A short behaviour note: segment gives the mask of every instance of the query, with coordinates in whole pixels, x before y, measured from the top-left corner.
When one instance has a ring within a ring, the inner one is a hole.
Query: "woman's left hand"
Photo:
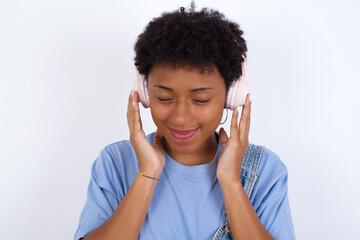
[[[227,134],[223,128],[220,129],[219,134],[220,141],[222,145],[222,154],[220,155],[217,167],[217,176],[220,181],[224,181],[231,180],[240,181],[240,172],[243,159],[247,148],[249,143],[248,138],[249,135],[250,123],[251,103],[249,98],[251,94],[248,94],[244,105],[242,111],[239,126],[237,121],[238,117],[238,106],[233,111],[230,129],[230,139]]]

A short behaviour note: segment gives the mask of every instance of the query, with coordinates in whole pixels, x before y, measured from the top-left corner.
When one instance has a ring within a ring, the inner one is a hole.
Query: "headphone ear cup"
[[[232,110],[236,107],[241,106],[245,104],[246,97],[248,93],[248,84],[246,80],[245,59],[242,63],[242,75],[232,83],[228,90],[227,96],[226,99],[226,108]]]
[[[144,101],[146,104],[147,105],[143,107],[148,108],[150,107],[149,95],[148,92],[148,88],[145,80],[145,76],[143,75],[141,75],[141,76],[143,80],[143,86],[142,84],[144,91]]]
[[[145,76],[140,74],[136,68],[136,77],[133,83],[133,90],[137,91],[139,95],[140,100],[144,108],[149,108],[150,106],[148,93],[145,78]]]

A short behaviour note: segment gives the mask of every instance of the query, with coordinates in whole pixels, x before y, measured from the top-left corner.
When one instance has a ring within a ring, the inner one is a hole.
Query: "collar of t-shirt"
[[[179,172],[183,174],[188,174],[194,176],[194,174],[204,174],[215,173],[216,171],[218,160],[222,150],[222,146],[220,141],[219,140],[217,132],[216,135],[218,144],[217,145],[217,149],[216,153],[214,157],[210,162],[203,164],[191,166],[182,164],[178,162],[168,155],[168,154],[165,150],[166,158],[165,169],[170,171],[174,171]]]

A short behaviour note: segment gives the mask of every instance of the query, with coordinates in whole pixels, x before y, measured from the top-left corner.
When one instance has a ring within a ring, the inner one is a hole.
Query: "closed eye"
[[[163,99],[158,97],[156,98],[160,101],[169,101],[173,99]]]
[[[199,103],[206,103],[210,101],[210,99],[206,100],[192,100]],[[174,99],[165,99],[157,97],[158,100],[161,101],[170,101]]]
[[[211,100],[209,99],[207,100],[194,100],[195,102],[204,103],[209,102]]]

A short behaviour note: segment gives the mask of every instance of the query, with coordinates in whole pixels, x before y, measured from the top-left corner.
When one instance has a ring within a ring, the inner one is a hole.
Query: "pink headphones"
[[[248,83],[246,82],[245,61],[242,64],[242,75],[236,80],[232,84],[229,88],[226,99],[226,108],[233,110],[235,107],[244,105],[245,103],[246,97],[248,93]],[[140,100],[145,109],[150,107],[149,97],[144,76],[139,73],[136,68],[136,78],[133,83],[133,90],[136,90],[139,94]]]

